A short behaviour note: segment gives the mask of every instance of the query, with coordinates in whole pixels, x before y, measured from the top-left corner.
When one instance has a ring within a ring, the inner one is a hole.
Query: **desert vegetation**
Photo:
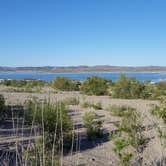
[[[4,118],[5,110],[6,109],[5,106],[5,100],[3,96],[4,95],[0,95],[0,121]]]
[[[159,126],[158,124],[157,128],[158,132],[160,138],[164,139],[164,141],[163,145],[166,146],[166,97],[164,96],[165,97],[161,97],[160,100],[160,105],[153,105],[153,107],[151,111],[152,115],[156,116],[158,119],[162,119],[163,123],[163,124]]]
[[[102,121],[98,119],[98,115],[93,112],[86,112],[83,117],[84,124],[87,129],[88,140],[89,139],[93,139],[97,137],[102,137],[102,123],[103,123]]]
[[[119,106],[113,105],[113,106],[109,108],[109,110],[112,116],[116,116],[121,117],[121,121],[116,124],[116,125],[118,128],[118,133],[114,134],[110,134],[109,139],[114,142],[114,150],[115,152],[118,156],[122,165],[126,166],[131,164],[130,160],[137,154],[135,153],[142,153],[143,149],[144,151],[145,138],[143,134],[143,131],[141,127],[141,118],[139,113],[134,108],[125,106]],[[126,151],[124,150],[128,148],[130,149],[130,151],[126,150]]]
[[[70,142],[71,134],[72,124],[67,114],[67,109],[64,103],[60,102],[59,102],[52,104],[48,101],[43,101],[42,103],[36,99],[34,99],[28,101],[26,106],[25,113],[25,120],[26,122],[31,124],[33,121],[33,125],[37,125],[40,129],[41,126],[42,137],[43,135],[41,147],[43,145],[45,149],[44,153],[46,154],[42,154],[39,150],[40,154],[39,155],[44,155],[45,159],[44,159],[48,166],[49,165],[54,164],[55,161],[56,165],[59,162],[53,160],[57,158],[56,153],[57,155],[58,150],[62,149],[68,146]],[[40,157],[39,159],[35,159],[34,163],[39,162]],[[40,146],[39,143],[36,145]]]
[[[64,165],[66,166],[79,163],[87,163],[105,165],[111,160],[114,163],[111,165],[120,165],[125,166],[137,164],[143,165],[151,162],[153,163],[157,162],[165,157],[160,155],[156,160],[155,153],[165,152],[166,132],[165,128],[166,122],[165,108],[166,104],[165,100],[166,88],[164,82],[153,84],[149,82],[140,82],[133,78],[128,78],[122,75],[116,82],[109,81],[102,78],[95,77],[91,77],[82,82],[75,81],[64,78],[57,78],[52,82],[46,83],[27,81],[24,86],[24,81],[18,81],[7,84],[2,82],[1,87],[12,87],[23,88],[27,86],[31,88],[38,87],[44,87],[56,89],[56,93],[50,91],[43,93],[11,93],[3,90],[0,96],[0,135],[2,135],[0,147],[3,154],[7,154],[6,149],[13,149],[14,157],[12,161],[26,166],[31,165]],[[7,161],[12,160],[9,154],[6,163],[10,165]],[[103,150],[106,155],[102,156]],[[154,154],[149,153],[154,150]],[[78,156],[84,155],[80,159]],[[147,158],[146,154],[151,157]],[[107,158],[108,154],[111,157]]]
[[[141,98],[144,91],[145,85],[142,83],[138,81],[134,78],[128,78],[123,75],[122,75],[115,84],[115,86],[113,90],[113,97],[118,98],[125,98],[130,99],[137,98]]]
[[[69,97],[68,99],[67,97],[64,101],[65,104],[68,105],[79,105],[80,103],[80,101],[78,97]]]
[[[79,81],[74,81],[67,78],[62,77],[58,77],[53,81],[52,82],[52,87],[53,87],[59,90],[66,91],[78,91],[79,89],[80,84]]]
[[[21,165],[50,165],[59,165],[58,152],[64,149],[69,150],[71,147],[72,123],[68,115],[68,109],[64,102],[60,102],[52,103],[48,100],[41,101],[36,98],[33,98],[26,101],[24,108],[20,109],[13,110],[14,107],[5,107],[5,101],[3,96],[1,94],[0,98],[1,124],[6,123],[6,119],[12,119],[12,124],[16,127],[15,130],[18,130],[18,124],[19,126],[18,120],[22,119],[21,120],[21,124],[22,130],[21,128],[22,134],[22,140],[24,140],[24,126],[30,127],[30,130],[28,134],[29,142],[28,146],[25,147],[26,144],[24,142],[20,142],[20,144],[16,144],[14,148],[23,148],[23,151],[16,152],[16,157],[12,164],[5,163],[11,165],[15,165],[15,163]],[[18,137],[16,133],[16,136],[14,133],[13,137]],[[31,142],[30,140],[32,136],[34,138]],[[10,155],[9,158],[10,160]]]
[[[92,108],[96,110],[101,110],[102,108],[102,106],[101,102],[93,103],[86,101],[85,100],[82,104],[82,107],[85,108]]]
[[[43,87],[48,86],[48,83],[44,81],[40,80],[36,80],[30,79],[28,80],[5,80],[0,83],[1,86],[5,86],[8,87],[8,91],[11,92],[23,92],[21,93],[26,92],[31,93],[40,92]]]
[[[43,86],[47,83],[46,82],[41,80],[36,80],[31,79],[27,80],[5,80],[0,83],[3,85],[15,87],[23,87],[27,86],[30,87],[39,86]]]
[[[81,93],[89,95],[106,95],[107,93],[108,88],[107,81],[105,79],[94,76],[92,77],[90,77],[85,80],[82,84],[81,87]]]
[[[112,80],[106,80],[102,78],[94,76],[90,77],[89,77],[84,81],[83,82],[67,79],[69,78],[57,77],[56,79],[49,83],[39,80],[5,80],[0,83],[0,85],[1,85],[14,89],[8,89],[8,91],[19,92],[27,92],[32,93],[39,92],[41,91],[43,87],[52,88],[55,90],[49,90],[53,93],[57,92],[58,90],[61,91],[78,91],[82,94],[87,95],[91,95],[100,96],[107,95],[111,96],[111,98],[134,99],[148,99],[152,100],[160,98],[160,96],[165,96],[166,94],[166,83],[164,82],[160,82],[152,84],[148,81],[144,82],[139,81],[134,78],[126,77],[125,75],[121,75],[117,81],[115,82],[110,81]]]

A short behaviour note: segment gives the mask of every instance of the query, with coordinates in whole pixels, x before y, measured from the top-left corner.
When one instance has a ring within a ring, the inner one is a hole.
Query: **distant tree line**
[[[125,75],[121,75],[117,81],[113,82],[109,80],[95,76],[89,77],[84,81],[83,82],[75,81],[71,80],[67,78],[63,78],[59,77],[55,79],[52,83],[52,86],[57,89],[67,91],[79,91],[83,94],[88,95],[98,95],[96,96],[105,95],[109,95],[114,98],[131,99],[156,99],[161,96],[165,96],[166,94],[166,83],[164,82],[160,82],[153,84],[150,83],[150,81],[142,82],[138,81],[136,78],[132,77],[126,77]]]
[[[61,77],[57,77],[56,79],[49,83],[45,82],[41,80],[5,80],[0,83],[2,85],[15,87],[20,88],[26,87],[27,88],[49,86],[57,90],[64,91],[80,91],[81,94],[90,95],[98,95],[96,96],[105,95],[109,95],[114,98],[131,99],[156,99],[161,96],[165,96],[166,94],[166,82],[160,82],[153,84],[149,81],[143,82],[138,81],[136,78],[132,77],[126,77],[125,75],[121,75],[117,81],[115,82],[110,81],[112,80],[107,80],[103,78],[95,76],[89,77],[84,81],[70,80],[69,78]]]
[[[41,87],[47,84],[46,83],[46,82],[42,80],[37,80],[30,79],[26,80],[5,80],[0,83],[2,85],[14,87],[20,88],[23,87],[30,87],[31,88],[39,86]]]

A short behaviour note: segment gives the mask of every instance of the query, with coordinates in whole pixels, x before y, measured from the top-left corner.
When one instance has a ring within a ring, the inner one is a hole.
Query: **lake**
[[[119,78],[118,77],[123,73],[115,72],[91,72],[73,73],[44,73],[26,72],[0,72],[0,79],[14,79],[18,80],[27,79],[38,79],[48,81],[48,82],[53,80],[54,79],[59,76],[62,77],[66,77],[70,79],[76,80],[80,80],[80,81],[84,80],[88,77],[93,76],[98,76],[107,79],[115,81]],[[161,73],[139,72],[125,72],[122,74],[124,74],[129,77],[135,77],[140,81],[145,81],[149,80],[153,82],[157,82],[161,79],[165,79],[166,77],[166,73]]]

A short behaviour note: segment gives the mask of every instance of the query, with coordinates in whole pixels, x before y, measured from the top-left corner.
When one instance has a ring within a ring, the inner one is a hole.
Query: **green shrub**
[[[154,93],[155,97],[166,96],[166,82],[159,82],[155,84],[155,89]]]
[[[89,77],[82,83],[81,88],[81,93],[88,95],[103,95],[107,94],[108,86],[107,81],[104,79],[99,77],[93,76],[94,77]]]
[[[141,119],[140,118],[140,114],[136,112],[136,110],[129,109],[126,113],[126,114],[123,118],[121,124],[120,122],[120,127],[119,127],[121,131],[127,132],[129,133],[136,132],[139,127],[140,127],[140,123]]]
[[[153,115],[157,116],[158,117],[163,119],[164,123],[166,123],[166,98],[164,97],[162,98],[161,99],[161,104],[159,105],[154,105],[151,111]]]
[[[114,134],[109,134],[108,139],[110,141],[112,141],[114,138]]]
[[[0,119],[1,121],[4,117],[5,109],[5,100],[3,96],[3,95],[0,94]]]
[[[136,111],[134,110],[136,109],[128,106],[123,105],[121,106],[115,105],[111,105],[113,106],[109,106],[106,110],[111,112],[112,117],[113,116],[126,117],[128,117],[131,113],[132,111]]]
[[[89,139],[93,139],[97,137],[101,137],[102,135],[101,129],[102,127],[103,122],[102,121],[98,119],[98,117],[95,113],[91,112],[86,112],[83,117],[84,124],[87,129],[87,134]]]
[[[59,160],[60,162],[60,160],[56,152],[52,157],[52,150],[51,148],[47,149],[46,148],[44,154],[43,151],[43,140],[41,139],[37,139],[35,142],[34,147],[33,145],[33,150],[29,151],[27,147],[26,151],[25,149],[23,154],[22,154],[24,158],[27,158],[28,162],[26,163],[29,163],[24,165],[39,166],[43,165],[48,166],[52,165],[55,166],[60,166]],[[43,155],[44,157],[45,160],[43,160]],[[45,142],[44,145],[45,146],[46,146]]]
[[[151,111],[152,114],[159,117],[161,116],[160,107],[158,105],[154,105]]]
[[[86,101],[80,105],[84,108],[90,108],[91,107],[91,103]]]
[[[0,111],[3,111],[5,107],[5,100],[3,96],[3,95],[0,94]]]
[[[118,80],[115,84],[115,85],[113,89],[113,97],[117,98],[134,99],[141,98],[143,96],[143,92],[145,97],[146,95],[144,89],[145,91],[145,85],[142,83],[138,81],[134,78],[129,78],[124,75],[121,75]]]
[[[141,130],[137,131],[134,129],[132,131],[131,129],[129,133],[128,134],[129,138],[128,139],[129,144],[136,148],[140,147],[139,146],[144,144],[145,143],[145,139],[143,135]]]
[[[56,132],[57,138],[57,140],[60,136],[61,132],[61,125],[62,127],[62,128],[64,136],[65,138],[65,134],[69,133],[72,128],[72,124],[70,119],[67,113],[68,111],[64,103],[60,102],[53,104],[49,101],[44,101],[42,102],[35,98],[32,99],[26,102],[25,119],[25,121],[31,124],[32,122],[40,127],[42,126],[42,123],[44,123],[44,131],[51,141],[53,138],[55,134],[55,128],[57,128]]]
[[[130,161],[133,156],[133,154],[131,153],[123,153],[120,158],[121,162],[121,165],[124,166],[130,166]]]
[[[128,141],[127,141],[124,139],[118,138],[120,139],[117,139],[114,143],[115,147],[114,150],[116,153],[120,153],[120,151],[124,148],[129,145]]]
[[[93,108],[96,110],[101,110],[102,109],[102,105],[101,102],[99,102],[95,104],[93,102],[92,107]]]
[[[61,77],[57,77],[52,83],[53,88],[55,88],[59,90],[66,91],[78,91],[79,89],[80,83],[77,81],[73,81],[67,78]]]
[[[102,109],[102,105],[101,102],[96,103],[84,102],[82,105],[83,108],[92,108],[96,110],[101,110]]]
[[[46,100],[42,101],[37,98],[32,98],[26,102],[25,115],[25,122],[32,125],[32,123],[39,128],[40,135],[43,136],[43,132],[45,136],[40,139],[36,140],[33,151],[29,151],[28,148],[25,155],[28,159],[28,163],[30,163],[30,165],[52,165],[52,162],[54,163],[53,165],[58,165],[59,160],[57,155],[60,151],[61,153],[62,145],[65,150],[70,149],[72,145],[71,137],[72,131],[72,123],[68,115],[68,110],[64,103],[62,102],[51,103],[51,102]],[[44,154],[45,162],[42,160]],[[43,154],[43,145],[45,149]],[[54,150],[53,148],[52,150],[53,146],[54,144]]]
[[[79,105],[80,101],[79,102],[79,98],[74,97],[71,97],[67,98],[64,100],[65,104],[70,105]]]

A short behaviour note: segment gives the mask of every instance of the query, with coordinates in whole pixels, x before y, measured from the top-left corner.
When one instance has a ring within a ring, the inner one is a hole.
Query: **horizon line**
[[[60,65],[56,66],[50,65],[34,66],[28,66],[30,65],[24,66],[14,66],[4,65],[0,65],[0,67],[13,68],[23,68],[25,67],[30,68],[28,67],[34,68],[49,67],[58,67],[56,68],[61,67],[132,67],[136,68],[145,67],[166,67],[166,64],[165,66],[161,65],[162,66],[158,65],[144,65],[138,66],[140,65],[136,66],[138,65],[134,66],[133,64],[133,66],[129,65]]]

